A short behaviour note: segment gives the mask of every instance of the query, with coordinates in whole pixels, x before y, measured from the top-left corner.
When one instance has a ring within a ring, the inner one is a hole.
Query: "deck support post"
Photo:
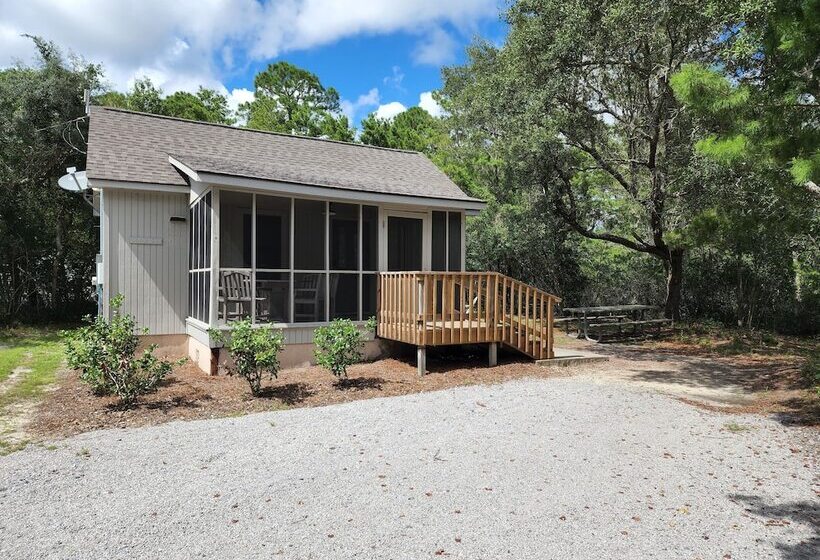
[[[489,345],[489,367],[496,367],[498,360],[498,342],[490,342]]]
[[[420,345],[417,349],[417,368],[419,376],[424,376],[426,372],[426,347]]]

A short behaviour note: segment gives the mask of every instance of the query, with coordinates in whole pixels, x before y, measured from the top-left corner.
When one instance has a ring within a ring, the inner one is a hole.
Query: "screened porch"
[[[377,314],[378,271],[422,270],[461,271],[463,266],[463,212],[427,209],[274,195],[264,193],[212,188],[196,198],[190,206],[189,319],[202,328],[225,326],[236,320],[250,318],[254,323],[309,327],[339,318],[363,322]]]

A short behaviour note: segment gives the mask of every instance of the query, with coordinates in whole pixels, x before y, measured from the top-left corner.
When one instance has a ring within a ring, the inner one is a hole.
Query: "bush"
[[[341,380],[347,378],[347,367],[362,360],[362,348],[364,344],[363,331],[347,319],[338,319],[333,321],[329,325],[316,328],[314,336],[314,342],[316,346],[315,355],[318,364],[324,367]],[[368,322],[368,327],[372,328],[372,320]]]
[[[214,339],[226,345],[233,362],[233,367],[228,369],[229,375],[238,375],[246,379],[250,387],[252,395],[257,396],[261,395],[261,384],[264,373],[268,373],[270,380],[277,376],[279,369],[279,354],[284,345],[284,339],[281,330],[276,330],[270,327],[258,327],[254,328],[249,318],[233,322],[230,329],[226,334],[215,329],[209,331]]]
[[[801,369],[802,374],[811,389],[820,397],[820,353],[814,350],[807,358]]]
[[[162,360],[153,355],[157,345],[152,345],[145,349],[141,357],[135,357],[139,341],[136,331],[136,322],[133,316],[122,314],[120,310],[123,300],[123,295],[117,295],[109,301],[114,314],[110,321],[100,316],[93,319],[85,318],[92,324],[75,330],[62,332],[66,342],[66,353],[69,366],[80,371],[80,379],[90,385],[96,395],[116,395],[124,405],[131,405],[141,395],[150,391],[171,372],[174,366],[184,363],[185,359],[175,362]],[[148,330],[144,329],[142,334],[147,334]]]

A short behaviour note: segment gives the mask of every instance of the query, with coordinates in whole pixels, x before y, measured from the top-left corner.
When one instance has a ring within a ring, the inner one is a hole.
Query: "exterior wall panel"
[[[104,210],[105,236],[103,247],[107,277],[104,287],[105,313],[111,315],[107,300],[120,292],[125,298],[122,310],[135,316],[140,327],[147,327],[151,334],[185,334],[185,318],[187,314],[188,234],[188,221],[170,221],[172,216],[188,217],[188,195],[150,191],[135,191],[106,189]]]

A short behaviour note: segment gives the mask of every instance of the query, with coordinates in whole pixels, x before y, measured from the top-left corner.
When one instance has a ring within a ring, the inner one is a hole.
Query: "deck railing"
[[[560,298],[497,272],[380,272],[378,300],[378,336],[422,347],[431,346],[496,342],[506,344],[537,359],[553,358],[553,308]]]

